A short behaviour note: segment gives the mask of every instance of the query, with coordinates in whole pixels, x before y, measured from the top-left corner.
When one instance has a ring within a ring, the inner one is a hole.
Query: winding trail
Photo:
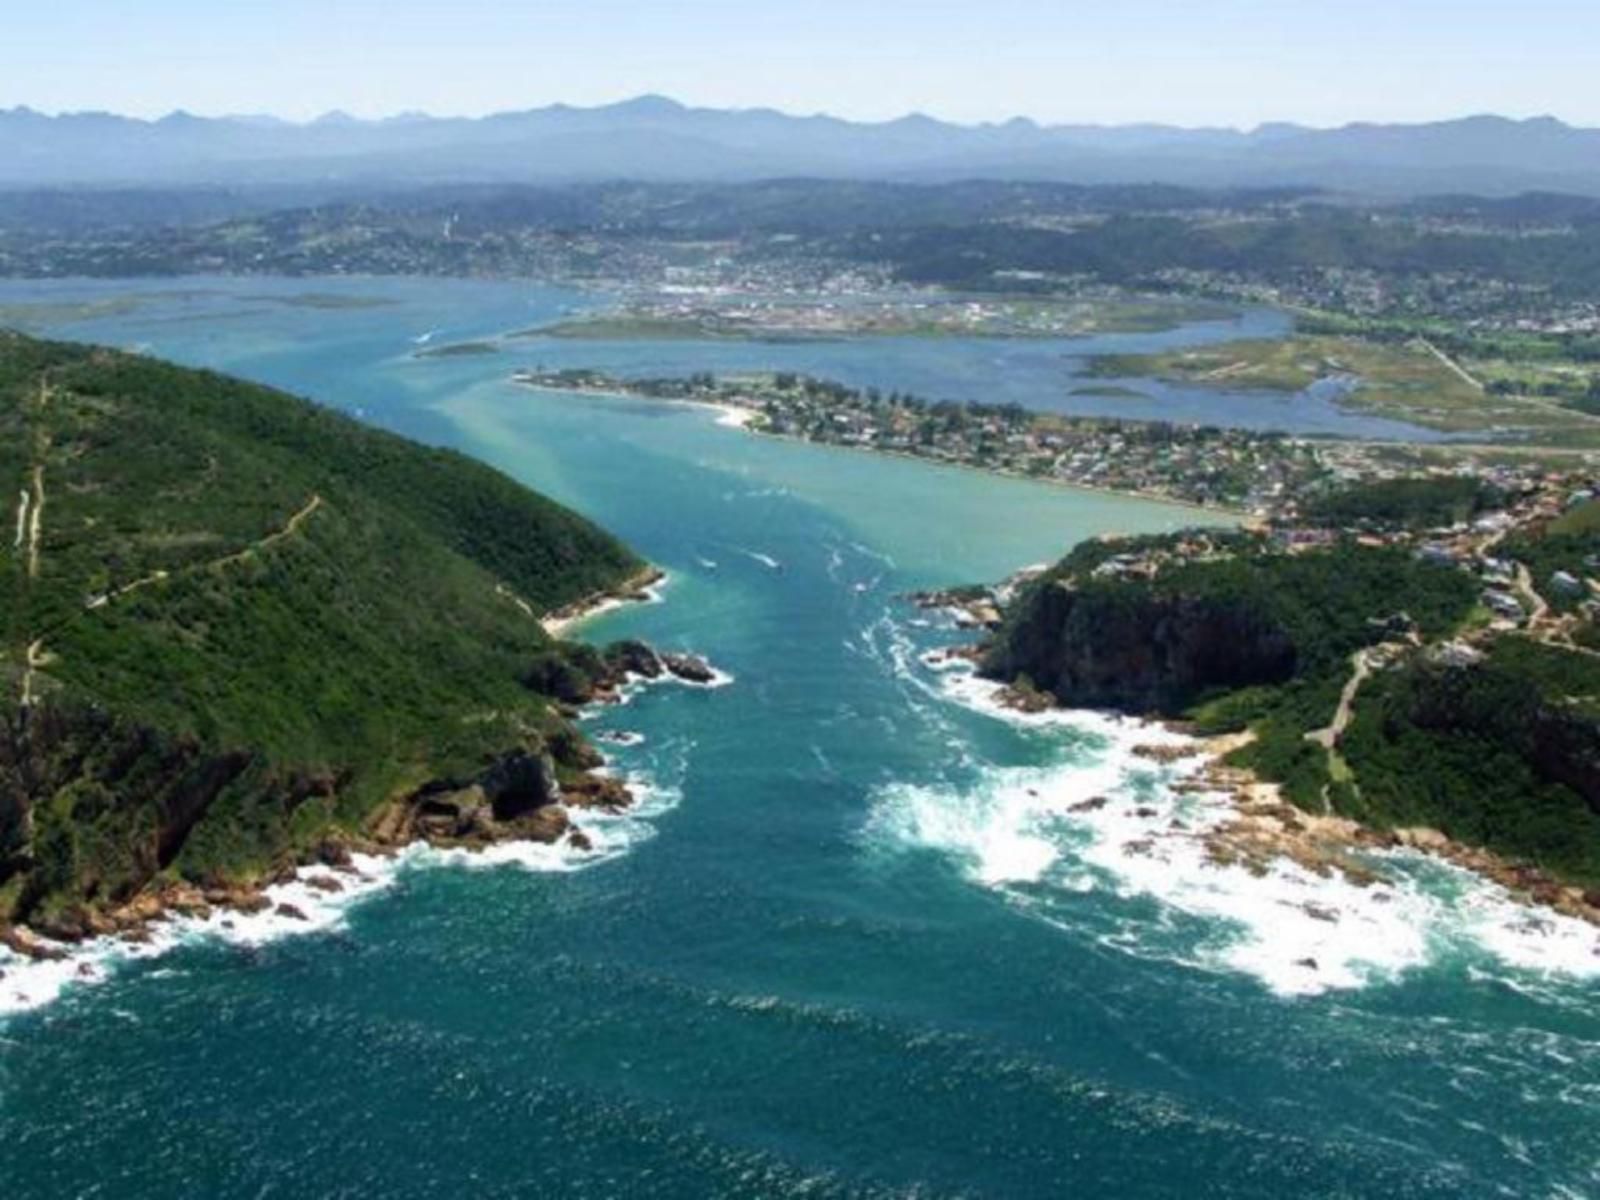
[[[34,699],[34,679],[36,670],[44,664],[45,658],[42,637],[34,640],[26,647],[22,680],[21,708],[27,709],[32,707]]]
[[[307,504],[289,518],[284,527],[235,553],[202,565],[198,569],[209,567],[224,567],[245,561],[260,552],[296,534],[300,528],[323,504],[320,494],[313,494]]]
[[[1333,717],[1329,725],[1306,733],[1305,739],[1324,748],[1328,761],[1328,771],[1331,778],[1350,777],[1348,765],[1343,763],[1338,751],[1338,745],[1353,716],[1353,706],[1361,687],[1372,674],[1373,662],[1366,649],[1360,649],[1351,656],[1352,673],[1343,688]],[[1328,786],[1322,788],[1322,801],[1325,816],[1333,812]]]
[[[1306,737],[1332,751],[1348,726],[1353,714],[1353,705],[1360,688],[1372,673],[1372,665],[1366,650],[1360,650],[1351,656],[1352,673],[1343,688],[1332,722],[1324,728],[1309,732]]]
[[[1547,621],[1549,614],[1549,605],[1533,584],[1531,574],[1525,565],[1519,561],[1516,565],[1516,588],[1530,608],[1528,627],[1530,632],[1540,627]]]
[[[52,439],[44,418],[50,404],[51,391],[47,375],[41,375],[36,403],[36,423],[33,433],[33,458],[28,487],[21,492],[17,517],[16,548],[20,551],[26,542],[26,581],[30,592],[40,573],[44,507],[46,499],[44,479],[46,462]],[[42,636],[33,636],[24,649],[20,704],[23,709],[29,709],[34,705],[36,672],[47,661]]]
[[[184,568],[180,573],[186,574],[197,571],[225,567],[243,562],[265,549],[295,535],[303,525],[324,504],[320,494],[313,494],[308,503],[291,516],[281,529],[240,550],[218,559]],[[172,578],[172,571],[159,570],[103,594],[89,597],[84,606],[89,610],[100,609],[114,600],[146,587]]]

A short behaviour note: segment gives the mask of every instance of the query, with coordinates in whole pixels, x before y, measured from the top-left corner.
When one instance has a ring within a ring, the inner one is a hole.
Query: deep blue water
[[[286,385],[406,433],[460,446],[595,516],[673,574],[663,602],[605,617],[584,636],[634,634],[707,653],[736,680],[721,690],[656,689],[594,722],[647,736],[616,763],[655,782],[660,801],[612,859],[577,871],[410,865],[390,889],[348,909],[341,929],[247,947],[203,939],[0,1024],[0,1196],[984,1196],[1582,1196],[1600,1192],[1600,1011],[1592,936],[1563,926],[1540,932],[1488,890],[1440,869],[1400,862],[1381,899],[1332,883],[1206,871],[1184,851],[1160,865],[1125,850],[1138,804],[1195,819],[1126,748],[1145,734],[1090,717],[1044,728],[1001,721],[969,706],[916,655],[957,637],[894,598],[909,587],[996,577],[1099,531],[1172,529],[1192,515],[1172,508],[748,436],[696,409],[534,393],[505,383],[515,357],[412,360],[410,339],[438,328],[441,340],[517,328],[586,300],[551,288],[422,282],[206,282],[235,296],[343,290],[393,297],[390,307],[323,311],[210,294],[58,329]],[[935,395],[984,384],[993,368],[1020,389],[1043,346],[945,342],[714,348],[759,365],[794,365]],[[663,347],[583,345],[582,361],[658,370]],[[1310,896],[1341,909],[1338,924],[1309,920],[1293,905]],[[1115,802],[1094,818],[1069,813],[1070,801],[1100,792]],[[707,366],[673,344],[673,364]]]

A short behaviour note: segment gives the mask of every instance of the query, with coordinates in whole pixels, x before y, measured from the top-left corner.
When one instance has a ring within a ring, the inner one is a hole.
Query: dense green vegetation
[[[479,769],[497,753],[546,744],[562,725],[545,700],[519,683],[529,657],[549,642],[526,608],[542,612],[619,583],[641,565],[622,545],[572,513],[457,453],[428,449],[269,389],[118,353],[0,337],[0,480],[45,498],[35,570],[26,546],[0,548],[0,667],[10,712],[0,745],[0,898],[25,907],[53,897],[121,898],[161,868],[199,877],[243,878],[271,867],[332,827],[353,828],[397,790]]]
[[[1504,503],[1504,496],[1498,489],[1472,476],[1398,478],[1354,485],[1314,497],[1301,506],[1301,516],[1310,522],[1344,527],[1357,526],[1415,530],[1444,527],[1467,521]]]
[[[1495,638],[1481,662],[1411,651],[1394,667],[1375,671],[1356,694],[1354,717],[1332,752],[1306,735],[1330,726],[1357,649],[1414,634],[1427,644],[1448,636],[1471,615],[1477,588],[1469,573],[1419,560],[1402,550],[1365,548],[1350,541],[1325,551],[1285,556],[1246,534],[1208,535],[1209,549],[1190,534],[1085,543],[1037,581],[1013,608],[985,667],[1004,666],[1006,677],[1041,681],[1065,703],[1108,703],[1138,711],[1185,715],[1202,734],[1251,729],[1255,738],[1234,753],[1236,762],[1281,785],[1288,800],[1313,811],[1331,809],[1379,828],[1425,825],[1538,867],[1558,879],[1600,885],[1600,657],[1512,634]],[[1470,490],[1432,486],[1338,500],[1339,510],[1396,522],[1429,521],[1476,497]],[[1163,561],[1155,580],[1108,577],[1102,567]],[[1547,538],[1553,551],[1592,533],[1564,532]],[[1593,517],[1577,508],[1567,528],[1593,530]],[[1165,558],[1184,545],[1200,558]],[[1210,652],[1219,635],[1229,640],[1224,654]]]
[[[993,286],[1008,273],[1022,270],[1060,275],[1085,275],[1110,283],[1138,281],[1163,271],[1289,273],[1310,269],[1370,270],[1388,275],[1468,274],[1550,289],[1561,295],[1593,295],[1600,290],[1600,224],[1591,219],[1574,223],[1567,231],[1534,238],[1440,231],[1420,222],[1379,218],[1361,211],[1306,206],[1293,213],[1249,221],[1199,222],[1169,213],[1118,213],[1068,232],[996,223],[875,233],[862,236],[856,251],[863,257],[894,260],[905,280],[979,288]]]
[[[1421,562],[1403,551],[1343,545],[1327,552],[1293,556],[1261,554],[1183,568],[1161,585],[1185,593],[1207,594],[1260,608],[1287,631],[1295,647],[1295,674],[1280,686],[1228,693],[1197,704],[1190,713],[1212,730],[1252,726],[1257,739],[1238,754],[1242,762],[1283,785],[1286,797],[1307,808],[1319,808],[1331,783],[1326,754],[1304,736],[1330,723],[1354,651],[1384,639],[1409,621],[1427,638],[1450,633],[1470,613],[1477,592],[1471,580],[1460,571]]]
[[[1192,718],[1205,733],[1253,727],[1258,737],[1240,756],[1265,777],[1280,781],[1295,802],[1319,808],[1329,779],[1326,754],[1303,735],[1330,723],[1354,651],[1411,628],[1430,638],[1450,633],[1472,612],[1477,588],[1465,573],[1419,560],[1403,550],[1371,548],[1346,541],[1325,551],[1296,555],[1273,553],[1261,539],[1242,534],[1206,536],[1213,548],[1209,556],[1168,561],[1153,582],[1135,578],[1095,578],[1094,571],[1119,555],[1135,561],[1159,559],[1190,538],[1184,534],[1083,544],[1030,588],[1014,607],[1000,636],[1004,674],[1022,673],[1056,692],[1063,703],[1103,703]],[[1058,582],[1074,579],[1071,606],[1050,613]]]
[[[1486,663],[1464,669],[1419,662],[1379,676],[1363,693],[1341,748],[1358,783],[1340,807],[1377,827],[1428,825],[1466,843],[1480,845],[1533,863],[1559,877],[1594,884],[1600,882],[1600,660],[1515,637],[1501,638]]]

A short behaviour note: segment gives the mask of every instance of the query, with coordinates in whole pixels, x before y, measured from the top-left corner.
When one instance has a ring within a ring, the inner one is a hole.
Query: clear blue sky
[[[440,114],[473,114],[563,101],[588,105],[656,91],[693,103],[884,118],[915,110],[962,121],[1025,115],[1048,121],[1132,121],[1248,125],[1274,118],[1329,125],[1350,120],[1415,120],[1490,111],[1516,116],[1550,113],[1576,123],[1600,125],[1600,0],[815,0],[44,0],[7,0],[0,21],[0,105],[25,104],[48,111],[98,109],[153,116],[181,107],[200,113],[268,112],[300,119],[335,107],[370,116],[417,108]]]

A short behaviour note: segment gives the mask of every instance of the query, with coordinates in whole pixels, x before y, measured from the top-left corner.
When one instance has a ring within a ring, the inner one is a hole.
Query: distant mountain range
[[[1331,130],[1272,123],[1249,131],[1152,125],[1103,126],[1041,125],[1022,117],[999,124],[958,125],[917,114],[876,124],[823,116],[792,116],[768,109],[724,110],[688,107],[665,97],[646,96],[594,109],[560,105],[475,118],[436,118],[415,113],[368,121],[333,112],[305,125],[259,116],[204,118],[178,112],[153,122],[97,112],[48,116],[23,107],[0,112],[0,186],[172,184],[269,185],[406,185],[447,182],[724,181],[801,176],[934,182],[970,178],[1110,183],[1157,182],[1200,187],[1303,186],[1390,196],[1448,192],[1503,194],[1534,190],[1600,194],[1600,130],[1571,127],[1549,116],[1519,121],[1491,115],[1414,125],[1353,124]]]

